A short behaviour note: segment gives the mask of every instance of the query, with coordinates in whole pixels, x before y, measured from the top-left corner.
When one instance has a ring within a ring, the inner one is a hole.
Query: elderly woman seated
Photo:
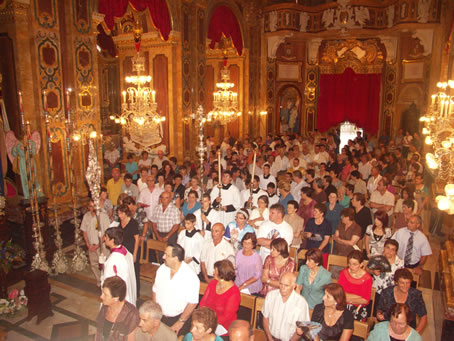
[[[409,325],[409,324],[412,319],[412,315],[407,304],[403,303],[395,303],[389,311],[390,321],[382,322],[376,325],[370,334],[367,340],[370,341],[391,341],[396,340],[417,341],[421,341],[422,339],[419,333]]]
[[[405,268],[396,270],[394,277],[395,285],[388,288],[382,291],[377,307],[377,319],[380,321],[390,320],[390,315],[387,309],[395,303],[404,303],[408,305],[412,317],[410,322],[408,321],[411,327],[421,334],[427,323],[427,312],[421,291],[420,291],[410,286],[413,279],[411,271]],[[418,315],[419,319],[418,325],[416,322],[416,315]]]
[[[186,334],[182,341],[224,341],[221,337],[215,335],[216,330],[218,322],[216,313],[211,309],[207,307],[200,307],[193,312],[192,317],[192,324],[190,333]]]
[[[306,299],[310,309],[314,309],[315,305],[322,303],[323,297],[325,293],[324,286],[331,283],[331,273],[322,267],[323,259],[322,252],[318,249],[314,248],[307,251],[306,256],[306,264],[301,266],[299,272],[297,280],[297,292],[300,292],[302,296]]]
[[[135,332],[139,322],[139,314],[135,306],[125,300],[126,292],[126,284],[124,280],[117,276],[107,278],[103,283],[101,298],[102,303],[101,308],[98,314],[96,323],[97,323],[96,341],[128,341],[135,340]]]
[[[315,338],[314,341],[326,340],[335,341],[333,340],[348,341],[352,337],[354,322],[353,317],[350,311],[346,309],[346,295],[342,286],[336,283],[332,283],[325,286],[325,294],[323,297],[323,303],[316,305],[313,311],[311,319],[313,321],[321,324],[321,330]],[[297,329],[297,333],[301,335],[301,330]]]
[[[351,311],[355,320],[364,321],[367,319],[368,315],[367,307],[370,301],[371,291],[373,281],[371,276],[363,269],[363,252],[356,250],[349,252],[347,257],[348,267],[340,272],[338,283],[343,287],[346,293],[347,309]]]

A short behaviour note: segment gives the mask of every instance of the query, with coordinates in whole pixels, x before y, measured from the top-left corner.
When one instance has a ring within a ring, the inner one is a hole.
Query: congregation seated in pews
[[[224,141],[222,148],[211,145],[207,152],[208,160],[201,173],[199,166],[189,161],[181,165],[164,159],[160,168],[144,154],[134,175],[140,174],[140,180],[126,174],[119,190],[119,170],[113,170],[114,177],[106,191],[118,214],[111,214],[112,223],[124,231],[127,253],[132,255],[137,284],[137,298],[140,297],[140,278],[153,288],[153,299],[138,310],[141,318],[134,318],[135,331],[128,325],[127,334],[146,335],[153,340],[167,332],[192,340],[218,340],[255,334],[257,340],[307,340],[307,324],[317,329],[311,336],[316,340],[349,340],[355,337],[371,340],[385,340],[387,336],[397,340],[418,340],[427,323],[425,304],[417,285],[427,259],[432,253],[422,218],[427,197],[415,159],[395,156],[403,151],[400,145],[389,151],[385,144],[359,136],[339,152],[336,143],[326,144],[327,136],[317,135],[306,138],[285,135],[269,140],[236,141],[232,146]],[[108,317],[119,308],[124,296],[103,287],[104,297],[115,295],[115,305],[106,300],[103,312]],[[135,180],[141,181],[138,195],[132,185]],[[98,333],[107,332],[101,318]],[[89,250],[96,250],[92,242],[87,239]],[[122,245],[110,244],[114,253]],[[94,227],[86,225],[87,237]],[[405,176],[403,169],[412,170],[412,174]],[[253,158],[259,161],[251,168]],[[250,313],[245,317],[244,308]]]

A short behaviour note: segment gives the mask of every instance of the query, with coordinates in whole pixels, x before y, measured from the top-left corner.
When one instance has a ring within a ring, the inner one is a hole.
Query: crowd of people
[[[145,151],[137,163],[130,154],[124,169],[112,168],[112,175],[102,192],[98,220],[91,200],[81,225],[93,272],[102,291],[102,306],[98,318],[97,340],[176,340],[178,335],[184,335],[184,340],[252,340],[252,329],[247,321],[237,319],[242,294],[264,297],[262,327],[268,340],[299,340],[306,336],[298,321],[314,321],[322,327],[315,340],[351,340],[355,321],[366,321],[373,316],[377,322],[368,340],[418,340],[427,323],[427,314],[421,292],[412,286],[414,276],[419,276],[432,251],[427,237],[429,230],[425,223],[429,203],[429,186],[424,184],[424,168],[421,160],[419,136],[399,133],[393,138],[368,139],[360,134],[343,147],[335,130],[325,134],[315,133],[307,137],[282,135],[236,141],[227,136],[218,147],[209,137],[206,162],[200,166],[188,160],[180,164],[175,157],[167,158],[162,152],[151,161]],[[153,287],[153,298],[135,309],[140,290],[140,258],[144,241],[150,237],[168,244],[163,254]],[[329,254],[346,257],[347,267],[336,272],[328,268]],[[303,264],[289,254],[292,249],[306,251]],[[208,283],[203,297],[199,300],[200,282]],[[372,287],[375,293],[375,312],[371,308]],[[102,274],[98,269],[99,261],[105,265]]]

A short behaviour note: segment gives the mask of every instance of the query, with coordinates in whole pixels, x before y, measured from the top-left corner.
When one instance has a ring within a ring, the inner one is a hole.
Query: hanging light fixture
[[[216,84],[217,91],[213,93],[213,110],[208,113],[207,120],[210,121],[218,121],[222,124],[228,123],[240,117],[242,114],[238,109],[238,93],[233,91],[235,84],[230,81],[230,73],[227,64],[227,47],[226,40],[223,36],[224,52],[223,50],[224,55],[223,68],[221,71],[221,78],[222,82]]]
[[[139,54],[142,34],[142,29],[136,20],[136,25],[133,30],[135,43],[137,54],[132,60],[132,70],[137,74],[134,76],[129,76],[125,77],[126,84],[132,84],[126,90],[122,92],[122,106],[120,115],[111,115],[110,119],[123,126],[129,131],[134,131],[135,134],[141,134],[151,127],[158,125],[166,120],[164,116],[160,116],[157,112],[156,91],[152,89],[151,84],[152,77],[149,75],[144,75],[145,71],[145,58]]]
[[[454,81],[450,80],[447,82],[441,82],[437,83],[438,92],[431,96],[431,104],[427,114],[421,117],[420,120],[424,125],[422,132],[425,136],[425,143],[432,148],[432,152],[426,153],[425,157],[428,167],[438,180],[446,184],[444,190],[446,195],[440,195],[435,198],[439,209],[454,215],[454,114],[454,96],[450,94],[454,87]]]

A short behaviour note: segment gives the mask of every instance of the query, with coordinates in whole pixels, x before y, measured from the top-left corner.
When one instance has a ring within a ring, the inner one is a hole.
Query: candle
[[[435,101],[436,95],[433,95],[431,96],[432,100],[431,105],[434,105]]]
[[[44,111],[47,111],[47,91],[45,90],[43,90],[43,105]]]
[[[66,99],[67,109],[69,112],[70,106],[70,92],[72,91],[71,88],[68,88],[66,91]]]
[[[126,103],[126,91],[122,91],[123,99],[123,103]]]
[[[22,93],[20,90],[18,93],[19,98],[19,102],[20,112],[23,112],[23,106]]]
[[[219,184],[221,184],[221,152],[219,149],[218,156],[218,172]]]
[[[445,102],[443,98],[441,101],[441,105],[440,114],[442,117],[444,113],[444,108]]]
[[[251,185],[252,187],[252,183],[254,180],[255,173],[256,161],[256,152],[254,149],[253,164],[252,172],[251,181]]]
[[[156,101],[156,93],[154,89],[152,92],[152,103],[155,103]]]

